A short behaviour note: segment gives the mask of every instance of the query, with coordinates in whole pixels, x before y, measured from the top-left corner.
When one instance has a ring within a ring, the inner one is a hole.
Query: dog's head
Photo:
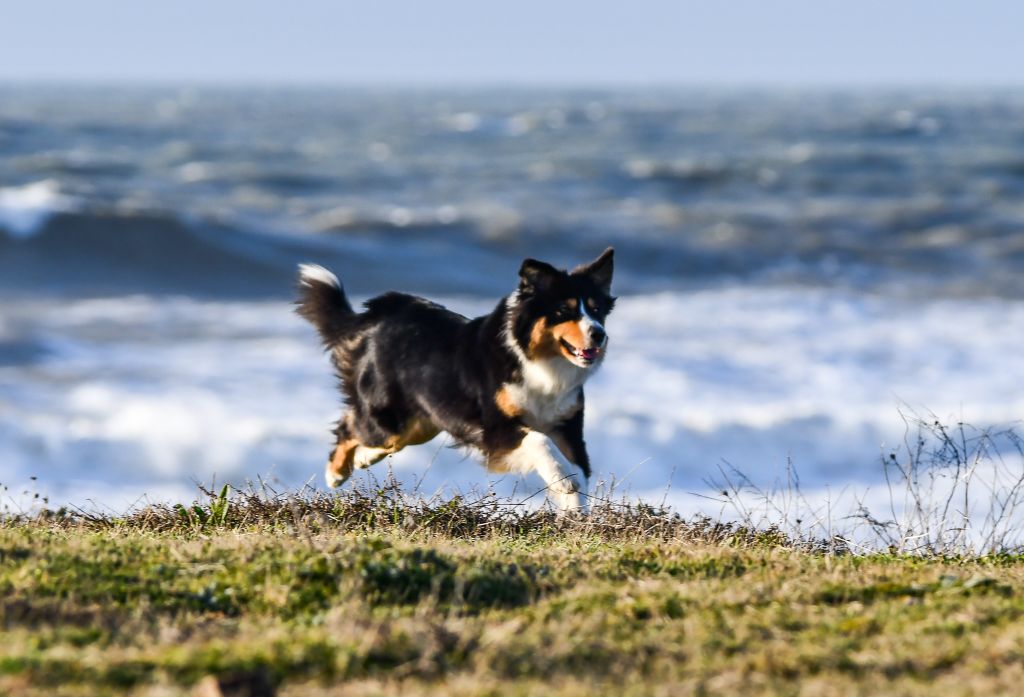
[[[608,342],[605,321],[616,300],[610,295],[613,269],[613,249],[609,248],[593,262],[581,265],[569,272],[540,261],[526,258],[520,269],[520,282],[511,323],[512,337],[527,359],[534,360],[560,357],[581,368],[588,368],[602,361]]]

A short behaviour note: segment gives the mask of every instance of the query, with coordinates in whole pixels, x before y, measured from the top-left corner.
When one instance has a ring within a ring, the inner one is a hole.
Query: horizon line
[[[161,77],[146,78],[124,77],[96,77],[38,76],[27,78],[0,75],[0,87],[158,88],[275,89],[334,89],[434,91],[446,90],[573,91],[606,91],[610,92],[696,90],[751,91],[779,90],[836,91],[888,91],[901,89],[954,91],[959,92],[1024,89],[1024,82],[991,81],[881,80],[661,80],[611,81],[579,80],[480,79],[429,80],[367,79],[297,79]]]

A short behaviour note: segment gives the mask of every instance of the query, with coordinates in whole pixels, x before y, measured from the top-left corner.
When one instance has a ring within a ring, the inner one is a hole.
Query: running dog
[[[347,407],[335,429],[336,441],[324,473],[329,487],[339,487],[358,468],[365,468],[409,445],[425,443],[444,430],[459,444],[478,451],[490,471],[524,473],[535,470],[543,479],[555,504],[564,512],[581,508],[581,487],[592,471],[583,436],[585,380],[602,364],[609,341],[604,324],[616,301],[611,294],[613,251],[610,247],[592,262],[567,271],[530,258],[520,265],[518,289],[501,300],[490,314],[470,319],[420,297],[390,291],[366,302],[362,313],[354,311],[337,276],[319,265],[300,265],[298,313],[315,326],[337,369]]]

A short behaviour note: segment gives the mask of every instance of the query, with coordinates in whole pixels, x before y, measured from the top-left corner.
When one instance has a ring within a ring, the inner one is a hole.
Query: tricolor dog
[[[581,477],[589,478],[590,464],[583,437],[585,381],[603,361],[609,340],[604,323],[614,304],[611,292],[614,252],[609,248],[594,261],[568,272],[530,258],[521,265],[517,290],[501,300],[490,314],[470,319],[420,297],[390,291],[366,302],[363,313],[354,312],[336,275],[320,266],[301,265],[298,313],[315,325],[338,371],[347,407],[335,429],[336,443],[326,466],[326,483],[333,488],[345,482],[356,468],[365,468],[409,445],[425,443],[444,430],[458,443],[480,452],[488,469],[498,472],[539,473],[555,503],[563,512],[580,508]]]

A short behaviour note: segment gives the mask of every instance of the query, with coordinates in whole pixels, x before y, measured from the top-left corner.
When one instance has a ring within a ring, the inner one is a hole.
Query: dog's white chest
[[[523,367],[523,379],[521,383],[507,384],[504,389],[510,404],[523,414],[524,419],[532,428],[543,429],[563,421],[579,408],[586,371],[575,366],[560,358],[549,360],[527,362]]]

